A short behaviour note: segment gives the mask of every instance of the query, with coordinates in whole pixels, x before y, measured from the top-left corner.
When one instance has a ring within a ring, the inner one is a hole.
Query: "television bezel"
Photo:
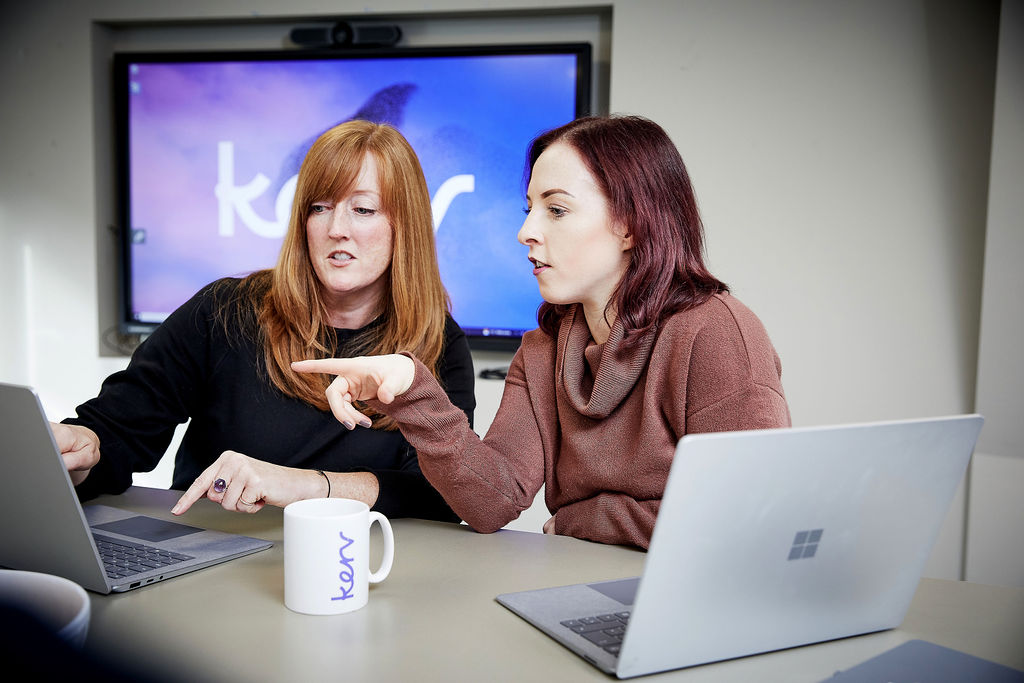
[[[118,329],[121,334],[147,336],[161,324],[141,322],[131,317],[132,276],[130,218],[131,214],[128,88],[130,63],[142,63],[244,61],[305,61],[323,59],[356,59],[469,56],[570,54],[577,56],[576,99],[576,118],[590,114],[591,108],[593,64],[593,49],[590,43],[582,42],[413,47],[284,49],[246,50],[141,51],[121,51],[113,53],[112,80],[114,107],[113,119],[115,148],[115,204],[119,230],[118,279]],[[515,351],[520,345],[521,335],[483,335],[470,330],[465,330],[471,349],[492,351]]]

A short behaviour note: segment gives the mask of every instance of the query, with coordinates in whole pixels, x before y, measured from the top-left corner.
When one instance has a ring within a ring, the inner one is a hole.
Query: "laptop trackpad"
[[[116,521],[95,525],[91,528],[111,532],[152,542],[164,541],[203,531],[202,529],[149,517],[141,516],[136,516]]]
[[[639,577],[598,583],[592,584],[588,584],[589,587],[625,605],[632,605],[634,601],[639,582]]]

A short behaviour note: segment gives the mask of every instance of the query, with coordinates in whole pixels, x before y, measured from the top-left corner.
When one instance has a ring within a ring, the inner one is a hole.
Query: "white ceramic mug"
[[[347,613],[363,607],[368,602],[369,584],[382,582],[390,572],[394,556],[394,537],[388,518],[377,512],[371,512],[365,503],[352,499],[330,498],[298,501],[286,506],[284,512],[284,546],[285,604],[291,610],[307,614],[324,615]],[[384,539],[384,552],[380,567],[371,574],[369,570],[369,532],[371,524],[376,521],[380,525]]]

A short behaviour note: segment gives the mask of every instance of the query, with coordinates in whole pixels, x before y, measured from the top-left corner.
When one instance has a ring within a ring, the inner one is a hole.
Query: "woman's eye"
[[[547,208],[551,215],[556,218],[559,218],[563,216],[567,213],[565,209],[557,206],[552,206]]]
[[[323,213],[331,209],[328,205],[324,204],[314,204],[311,208],[311,213],[317,214]]]
[[[375,209],[364,207],[354,207],[353,210],[357,214],[365,216],[371,216],[375,215],[376,211]]]

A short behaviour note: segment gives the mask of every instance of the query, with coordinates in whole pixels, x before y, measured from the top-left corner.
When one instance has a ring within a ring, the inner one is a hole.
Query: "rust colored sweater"
[[[527,333],[509,368],[501,405],[484,440],[479,438],[425,367],[416,360],[416,374],[410,389],[387,407],[373,401],[373,407],[394,417],[407,440],[416,448],[422,472],[460,517],[479,532],[490,532],[501,528],[530,506],[542,483],[557,533],[606,543],[648,546],[677,442],[685,433],[783,427],[791,424],[782,386],[780,361],[759,318],[731,295],[716,295],[700,306],[671,316],[630,351],[621,350],[622,326],[616,322],[606,343],[594,344],[579,305],[562,320],[557,340],[538,330]]]

